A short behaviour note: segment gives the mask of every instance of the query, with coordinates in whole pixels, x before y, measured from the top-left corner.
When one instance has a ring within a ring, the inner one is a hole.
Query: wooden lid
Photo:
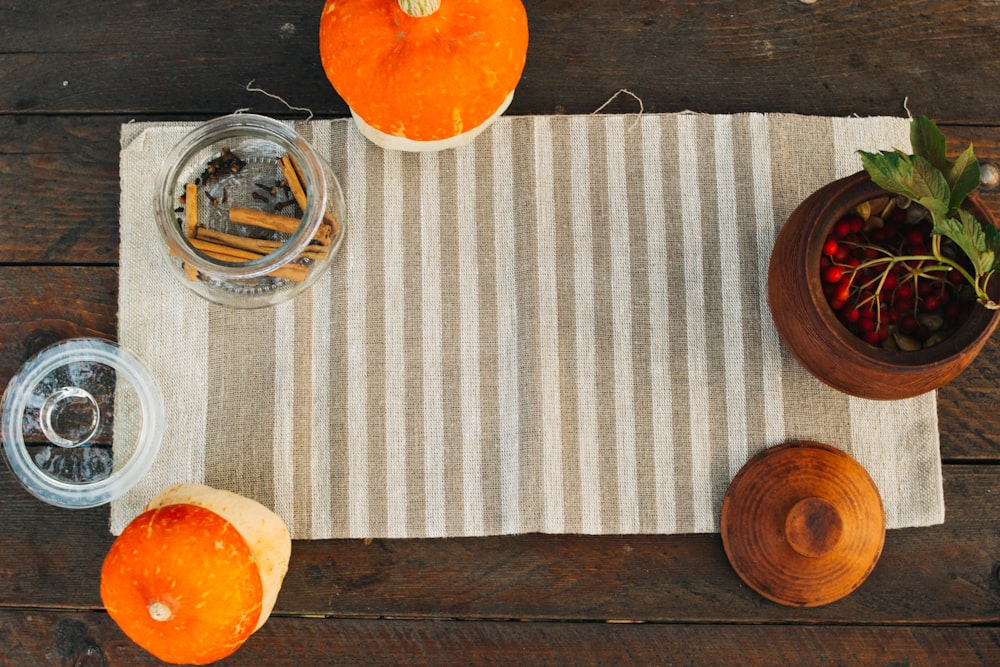
[[[747,585],[768,599],[787,606],[810,607],[824,605],[842,598],[856,589],[870,575],[881,553],[885,535],[885,517],[880,495],[872,479],[859,463],[841,450],[817,442],[793,441],[767,449],[750,460],[733,479],[724,497],[721,514],[721,534],[726,554],[735,571]]]

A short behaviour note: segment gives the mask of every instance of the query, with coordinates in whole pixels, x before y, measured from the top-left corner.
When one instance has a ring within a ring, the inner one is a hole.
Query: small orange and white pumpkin
[[[181,484],[160,492],[115,540],[101,568],[101,598],[111,617],[133,641],[163,661],[178,664],[208,664],[232,654],[268,619],[289,564],[291,542],[287,528],[279,517],[260,504],[236,494],[199,485]]]
[[[528,42],[527,16],[521,0],[327,0],[320,24],[320,54],[327,77],[349,107],[362,134],[383,148],[412,151],[435,151],[468,144],[508,108],[524,68]]]

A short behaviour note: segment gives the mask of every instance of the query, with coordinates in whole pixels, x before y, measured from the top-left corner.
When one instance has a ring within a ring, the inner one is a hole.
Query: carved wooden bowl
[[[746,584],[769,600],[788,606],[811,607],[827,604],[843,598],[861,585],[874,568],[881,554],[885,533],[884,510],[878,490],[871,478],[859,463],[841,450],[816,442],[793,441],[766,450],[751,459],[733,479],[724,498],[721,515],[721,534],[725,551],[735,571]]]
[[[911,352],[887,350],[869,345],[847,330],[837,319],[825,298],[819,269],[822,247],[835,223],[858,204],[885,195],[885,191],[873,184],[864,171],[826,185],[799,205],[779,232],[770,260],[768,280],[768,298],[773,319],[779,335],[792,355],[816,378],[842,392],[869,399],[904,399],[933,390],[952,380],[971,363],[1000,322],[1000,311],[992,311],[977,306],[964,324],[945,340],[931,347]],[[988,207],[973,193],[964,206],[984,224],[996,225],[996,220]]]

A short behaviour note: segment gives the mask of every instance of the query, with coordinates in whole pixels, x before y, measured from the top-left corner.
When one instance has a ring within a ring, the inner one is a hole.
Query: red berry
[[[912,229],[907,233],[906,238],[907,242],[912,246],[920,246],[924,245],[926,238],[924,234],[920,230]]]
[[[922,305],[924,312],[932,312],[937,310],[940,306],[940,299],[932,294],[923,299]]]
[[[868,343],[874,346],[877,346],[880,340],[879,335],[876,331],[867,331],[862,334],[863,340]]]
[[[831,256],[835,254],[839,247],[837,241],[831,237],[828,238],[823,247],[823,254]]]
[[[912,298],[914,293],[912,285],[909,283],[903,283],[897,288],[896,292],[896,296],[907,299]]]
[[[895,301],[893,305],[894,309],[898,312],[902,313],[907,312],[911,310],[913,306],[912,300],[906,298],[898,297]]]
[[[851,231],[851,224],[849,220],[845,218],[838,221],[833,228],[833,235],[839,238],[845,238]]]
[[[851,285],[849,278],[843,277],[836,285],[836,289],[834,292],[834,296],[839,299],[846,301],[850,297]]]
[[[866,317],[862,314],[857,321],[858,330],[862,333],[866,333],[874,330],[874,322],[872,318]]]
[[[845,322],[850,323],[856,322],[860,319],[860,314],[857,308],[850,308],[843,311],[842,318]]]
[[[844,268],[839,266],[834,265],[828,267],[824,270],[823,277],[826,282],[831,283],[838,283],[843,276]]]

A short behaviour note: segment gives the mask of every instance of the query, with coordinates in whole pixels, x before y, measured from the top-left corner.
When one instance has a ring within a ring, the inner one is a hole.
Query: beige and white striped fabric
[[[153,178],[166,151],[192,127],[188,124],[131,124],[123,127],[119,339],[156,374],[167,400],[168,424],[160,457],[146,480],[111,507],[112,532],[119,532],[156,490],[178,481],[203,482],[256,498],[284,516],[296,538],[449,536],[521,533],[671,533],[716,531],[722,496],[732,476],[753,453],[791,438],[817,439],[849,451],[869,470],[883,494],[889,528],[938,524],[944,515],[934,393],[891,404],[852,399],[818,384],[790,358],[773,329],[766,301],[766,269],[775,232],[795,206],[820,185],[860,168],[855,149],[909,148],[906,119],[679,114],[675,115],[504,117],[467,148],[423,155],[386,152],[365,141],[349,120],[299,122],[295,127],[329,159],[345,188],[348,212],[346,241],[327,276],[292,302],[262,311],[234,311],[200,300],[166,271],[158,258],[150,204]],[[136,426],[119,414],[118,439]]]

